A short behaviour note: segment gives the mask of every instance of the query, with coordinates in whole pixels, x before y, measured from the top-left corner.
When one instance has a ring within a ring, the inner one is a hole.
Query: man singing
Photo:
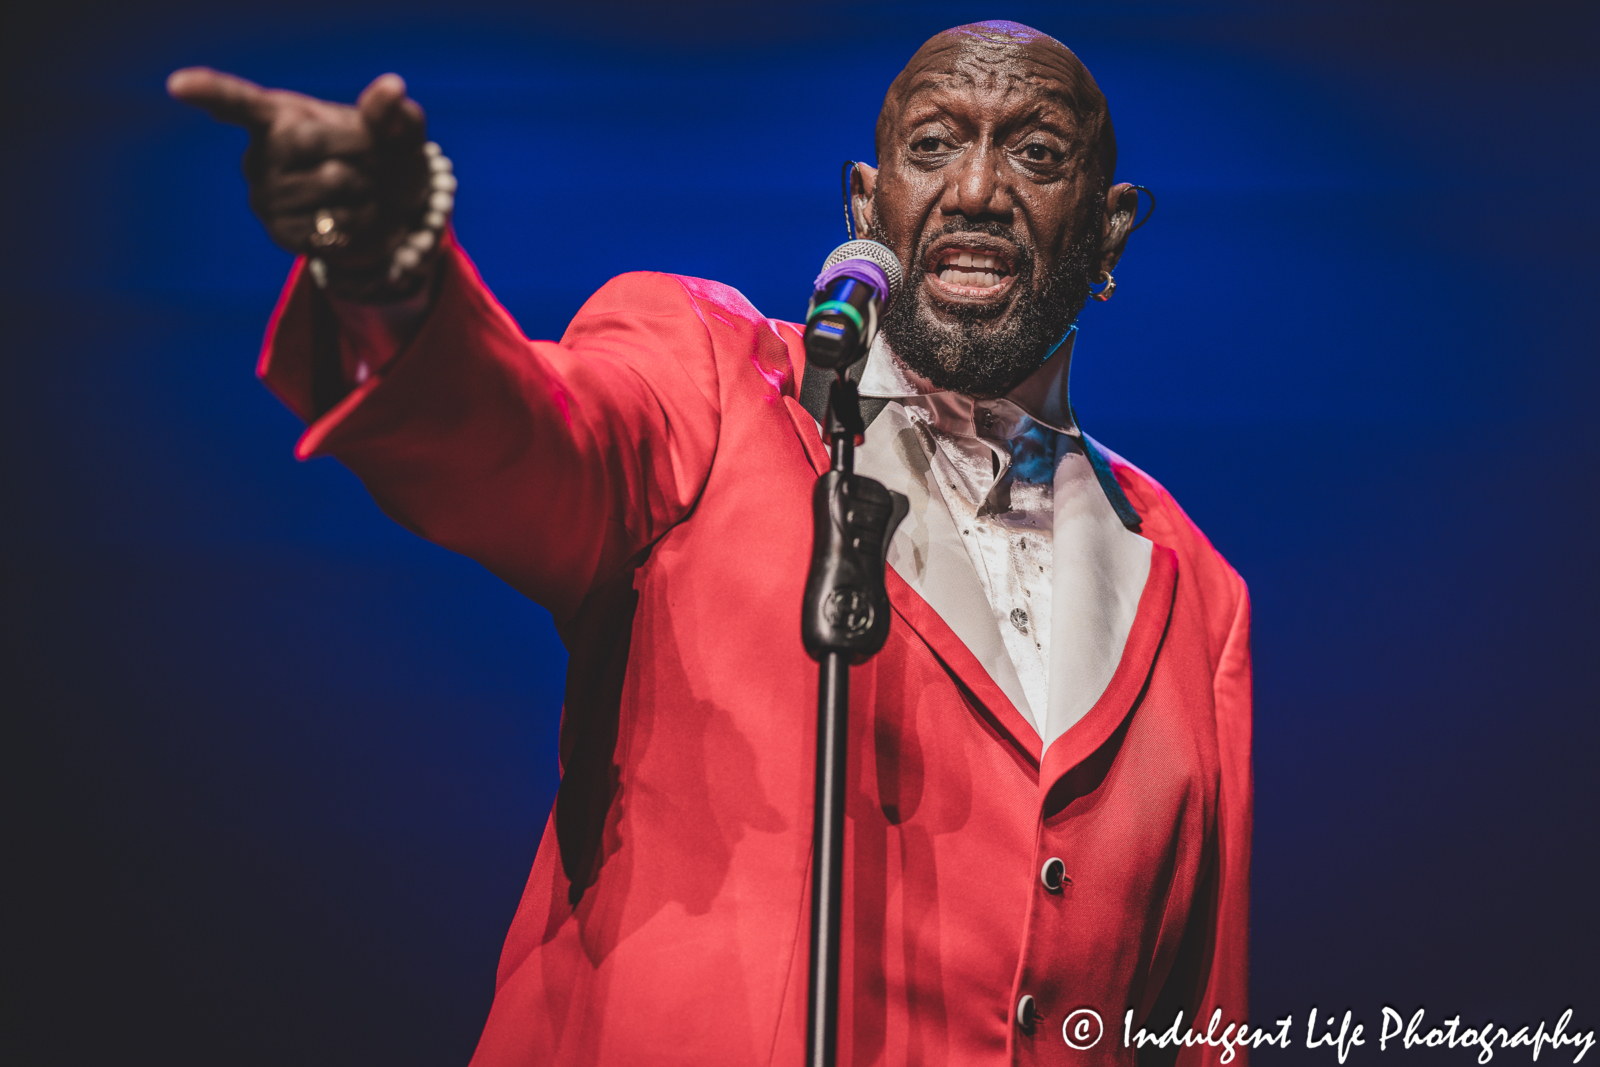
[[[1133,186],[1112,183],[1117,148],[1106,102],[1084,65],[1058,41],[1015,23],[979,23],[935,35],[891,84],[876,126],[877,167],[855,167],[851,202],[858,230],[892,248],[907,272],[859,382],[872,418],[856,467],[911,500],[889,552],[889,644],[852,677],[839,1062],[857,1065],[1216,1062],[1216,1046],[1126,1048],[1123,1028],[1245,1019],[1251,794],[1248,606],[1244,584],[1157,482],[1082,434],[1066,392],[1077,316],[1091,292],[1106,296],[1138,202]],[[796,325],[766,318],[730,287],[651,272],[616,277],[586,303],[559,342],[529,342],[486,288],[447,225],[457,183],[397,76],[377,78],[351,109],[196,68],[172,75],[172,94],[252,133],[245,163],[252,205],[277,243],[301,254],[270,325],[258,373],[309,424],[296,455],[339,457],[397,522],[481,564],[550,610],[569,653],[558,796],[506,944],[475,1065],[799,1064],[804,1054],[816,678],[797,625],[811,545],[811,485],[827,465]]]

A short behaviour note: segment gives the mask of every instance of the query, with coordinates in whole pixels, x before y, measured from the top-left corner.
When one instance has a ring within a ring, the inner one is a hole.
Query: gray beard
[[[1035,280],[1037,257],[1010,227],[994,222],[972,222],[956,218],[939,231],[925,234],[911,261],[925,263],[928,246],[936,239],[950,233],[982,233],[1010,240],[1018,251],[1013,271],[1016,278],[1011,301],[993,308],[956,307],[943,309],[953,321],[935,316],[917,270],[907,272],[908,289],[891,303],[880,324],[896,356],[911,370],[940,389],[980,398],[1003,396],[1041,365],[1046,354],[1074,323],[1090,294],[1090,266],[1098,260],[1097,217],[1049,273]],[[872,239],[883,241],[875,229]]]

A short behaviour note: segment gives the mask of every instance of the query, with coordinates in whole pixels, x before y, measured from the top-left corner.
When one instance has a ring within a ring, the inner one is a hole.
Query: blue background
[[[841,237],[838,163],[872,156],[872,125],[887,82],[926,35],[971,18],[1014,17],[1074,47],[1109,97],[1121,147],[1119,177],[1153,186],[1161,206],[1122,261],[1115,300],[1084,312],[1073,396],[1088,429],[1164,482],[1251,584],[1257,693],[1253,1019],[1349,1008],[1375,1028],[1382,1004],[1481,1021],[1600,1023],[1597,788],[1596,460],[1597,25],[1592,6],[1399,3],[616,5],[291,3],[56,7],[13,18],[5,35],[5,330],[9,739],[12,1064],[465,1063],[488,1007],[496,957],[552,799],[563,653],[545,614],[480,569],[389,524],[335,461],[294,462],[297,421],[252,380],[253,357],[288,261],[248,213],[236,161],[246,138],[164,98],[166,72],[196,62],[340,100],[386,69],[404,73],[461,177],[457,230],[490,284],[532,336],[555,337],[586,296],[616,272],[644,268],[711,277],[737,286],[770,315],[798,316],[816,264]],[[1335,1062],[1331,1052],[1265,1052],[1259,1061]]]

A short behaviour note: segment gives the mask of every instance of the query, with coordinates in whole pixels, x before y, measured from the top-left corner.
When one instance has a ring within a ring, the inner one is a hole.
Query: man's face
[[[917,54],[890,94],[879,144],[880,166],[873,191],[870,234],[894,250],[907,268],[907,284],[885,316],[884,327],[896,352],[914,371],[941,387],[977,396],[1001,395],[1032,371],[1081,310],[1101,261],[1105,192],[1095,152],[1097,129],[1087,128],[1072,104],[1082,97],[1087,74],[1070,54],[1049,39],[1001,42],[953,31],[933,39]]]

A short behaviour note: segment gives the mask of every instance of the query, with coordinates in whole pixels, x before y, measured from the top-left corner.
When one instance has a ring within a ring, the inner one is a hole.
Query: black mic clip
[[[814,538],[813,555],[802,607],[802,639],[809,656],[819,661],[829,653],[842,653],[853,663],[861,663],[882,648],[888,636],[890,608],[885,585],[886,556],[893,533],[909,510],[907,498],[866,477],[833,469],[819,477],[813,493]]]

